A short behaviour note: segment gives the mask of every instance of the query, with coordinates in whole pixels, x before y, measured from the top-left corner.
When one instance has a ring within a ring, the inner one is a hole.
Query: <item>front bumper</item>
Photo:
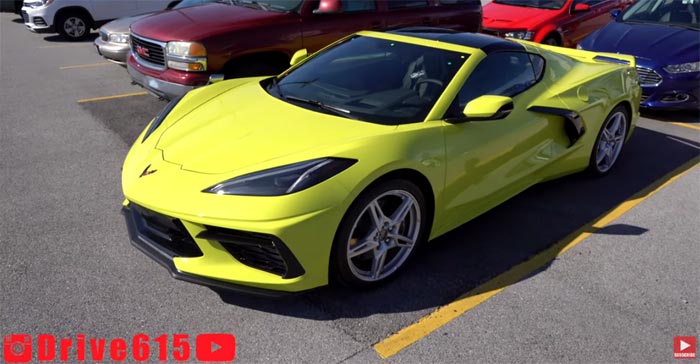
[[[47,33],[54,32],[52,15],[48,12],[46,8],[36,8],[24,7],[21,9],[21,13],[25,26],[30,30],[39,33]]]
[[[130,62],[127,62],[127,69],[132,79],[132,82],[142,87],[154,95],[167,100],[171,100],[184,95],[195,87],[164,81],[141,73],[132,66]]]
[[[127,54],[127,68],[133,83],[137,84],[153,94],[164,99],[171,100],[182,96],[194,88],[206,85],[208,83],[209,73],[182,72],[170,69],[162,70],[156,70],[142,65],[138,63],[131,53]],[[179,82],[171,82],[176,80]]]
[[[100,37],[95,39],[95,44],[98,54],[104,57],[108,60],[125,66],[127,60],[129,49],[128,43],[117,43],[109,42],[104,40]]]
[[[237,284],[193,274],[181,271],[175,264],[175,259],[177,255],[143,233],[146,228],[143,219],[137,211],[129,205],[122,207],[122,213],[125,218],[132,245],[151,258],[166,268],[174,278],[196,284],[212,287],[259,296],[270,297],[279,297],[288,295],[299,292],[290,292],[270,290]]]
[[[672,110],[700,110],[700,72],[681,74],[670,74],[661,69],[658,69],[652,65],[640,62],[638,57],[638,65],[654,72],[662,79],[657,85],[646,85],[642,82],[642,97],[640,105],[642,108]]]

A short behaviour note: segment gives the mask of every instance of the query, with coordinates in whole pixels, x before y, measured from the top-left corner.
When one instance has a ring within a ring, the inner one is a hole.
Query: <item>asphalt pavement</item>
[[[224,332],[236,335],[236,363],[435,363],[498,362],[648,363],[673,362],[673,337],[677,335],[700,336],[700,248],[700,182],[697,161],[700,151],[700,125],[697,113],[651,113],[642,118],[615,171],[603,179],[577,175],[539,185],[431,243],[399,278],[374,291],[356,292],[330,287],[290,298],[273,300],[220,291],[172,279],[164,269],[131,246],[120,210],[122,199],[120,176],[122,161],[137,134],[165,104],[132,84],[124,68],[104,61],[96,53],[91,41],[67,44],[54,35],[30,33],[15,14],[1,13],[0,20],[0,278],[0,334],[50,334],[71,339],[82,333],[89,337],[130,339],[140,332],[151,336]],[[446,321],[427,327],[439,311],[456,303],[464,312]],[[482,297],[471,293],[486,285],[496,293],[468,308],[460,300]],[[409,345],[390,341],[409,327],[418,328]],[[534,269],[512,280],[499,279],[524,263]],[[593,227],[591,223],[613,210],[618,212],[608,224]],[[544,265],[531,265],[544,254],[554,254]],[[575,245],[560,244],[581,236]]]

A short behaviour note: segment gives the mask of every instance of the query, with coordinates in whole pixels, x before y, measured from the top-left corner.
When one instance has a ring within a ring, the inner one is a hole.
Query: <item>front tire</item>
[[[424,193],[414,184],[405,180],[391,180],[379,184],[364,192],[351,206],[342,221],[333,244],[330,272],[343,285],[355,288],[370,288],[378,285],[395,276],[406,264],[418,244],[427,239],[427,211]]]
[[[86,15],[79,12],[73,12],[62,14],[57,17],[55,26],[57,31],[61,36],[70,41],[77,41],[85,39],[89,35],[91,26],[91,21]]]
[[[621,105],[617,105],[606,118],[597,136],[590,159],[589,170],[593,175],[605,175],[610,171],[618,160],[624,146],[630,121],[630,116],[626,108]]]

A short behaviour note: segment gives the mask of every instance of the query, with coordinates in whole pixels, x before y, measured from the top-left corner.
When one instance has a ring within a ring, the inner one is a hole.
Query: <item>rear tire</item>
[[[597,136],[591,155],[588,169],[591,174],[595,176],[601,176],[610,172],[618,160],[622,152],[626,139],[630,123],[630,115],[626,108],[622,105],[618,105],[607,116]]]
[[[72,12],[62,13],[57,17],[54,25],[57,32],[64,38],[69,41],[79,41],[84,39],[89,35],[91,27],[91,19],[83,13],[74,11]]]

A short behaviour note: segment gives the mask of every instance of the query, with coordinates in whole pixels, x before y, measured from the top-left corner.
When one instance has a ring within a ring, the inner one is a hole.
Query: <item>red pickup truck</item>
[[[360,30],[379,30],[413,26],[435,26],[464,31],[477,32],[481,29],[481,0],[243,0],[220,0],[219,2],[160,13],[140,20],[131,25],[131,50],[127,63],[128,71],[134,83],[165,99],[170,99],[183,95],[191,89],[207,84],[211,74],[222,74],[227,78],[231,78],[279,73],[288,67],[291,56],[299,49],[305,48],[310,52],[314,52],[338,39]]]

